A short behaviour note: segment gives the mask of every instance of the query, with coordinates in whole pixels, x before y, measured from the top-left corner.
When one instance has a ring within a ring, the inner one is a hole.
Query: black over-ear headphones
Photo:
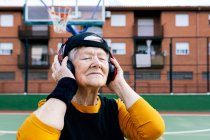
[[[58,59],[60,64],[61,64],[64,57],[65,57],[63,51],[64,53],[64,51],[66,44],[62,44],[58,52]],[[74,76],[75,74],[75,69],[72,62],[69,60],[67,60],[67,66],[69,70],[73,73]]]
[[[106,84],[108,84],[112,81],[113,81],[117,73],[117,70],[115,66],[109,61],[108,63],[109,67],[109,71]],[[64,57],[65,57],[64,53],[68,42],[68,40],[63,44],[62,44],[58,52],[58,59],[60,63],[61,64]],[[70,71],[75,75],[75,69],[73,64],[69,59],[67,62],[67,66]],[[109,57],[113,58],[113,57],[110,51],[107,53],[109,53]],[[109,59],[110,61],[110,58]]]

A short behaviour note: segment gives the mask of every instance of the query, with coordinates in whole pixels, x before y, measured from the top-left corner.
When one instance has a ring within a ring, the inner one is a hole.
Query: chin
[[[107,83],[105,82],[100,80],[96,80],[96,78],[94,81],[94,79],[90,81],[89,80],[88,85],[90,85],[96,87],[101,87],[105,85]]]

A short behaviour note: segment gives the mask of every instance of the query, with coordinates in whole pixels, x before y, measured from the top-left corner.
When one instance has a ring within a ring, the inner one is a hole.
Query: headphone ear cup
[[[117,70],[115,66],[110,62],[109,63],[109,71],[107,81],[106,85],[107,84],[108,84],[115,79],[116,73],[117,75]]]
[[[75,69],[73,63],[69,60],[67,60],[67,66],[69,70],[73,73],[74,76],[75,74]]]

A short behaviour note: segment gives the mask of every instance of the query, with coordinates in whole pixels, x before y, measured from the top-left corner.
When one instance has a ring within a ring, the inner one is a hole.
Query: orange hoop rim
[[[60,16],[61,19],[64,19],[68,17],[69,13],[59,12],[51,12],[52,15],[55,15]]]
[[[71,12],[71,8],[69,7],[57,6],[55,7],[51,7],[49,13],[49,14],[54,15],[60,16],[60,19],[63,20],[67,18]],[[66,9],[63,11],[52,11],[52,8],[54,9],[55,8]]]

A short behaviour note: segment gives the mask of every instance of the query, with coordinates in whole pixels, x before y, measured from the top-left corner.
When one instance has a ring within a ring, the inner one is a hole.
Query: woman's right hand
[[[59,81],[61,78],[68,77],[75,79],[75,78],[72,72],[68,69],[67,64],[68,56],[67,56],[63,59],[61,64],[60,64],[58,59],[58,55],[55,55],[54,60],[53,64],[52,62],[52,68],[51,66],[52,72],[52,77],[55,81]]]

